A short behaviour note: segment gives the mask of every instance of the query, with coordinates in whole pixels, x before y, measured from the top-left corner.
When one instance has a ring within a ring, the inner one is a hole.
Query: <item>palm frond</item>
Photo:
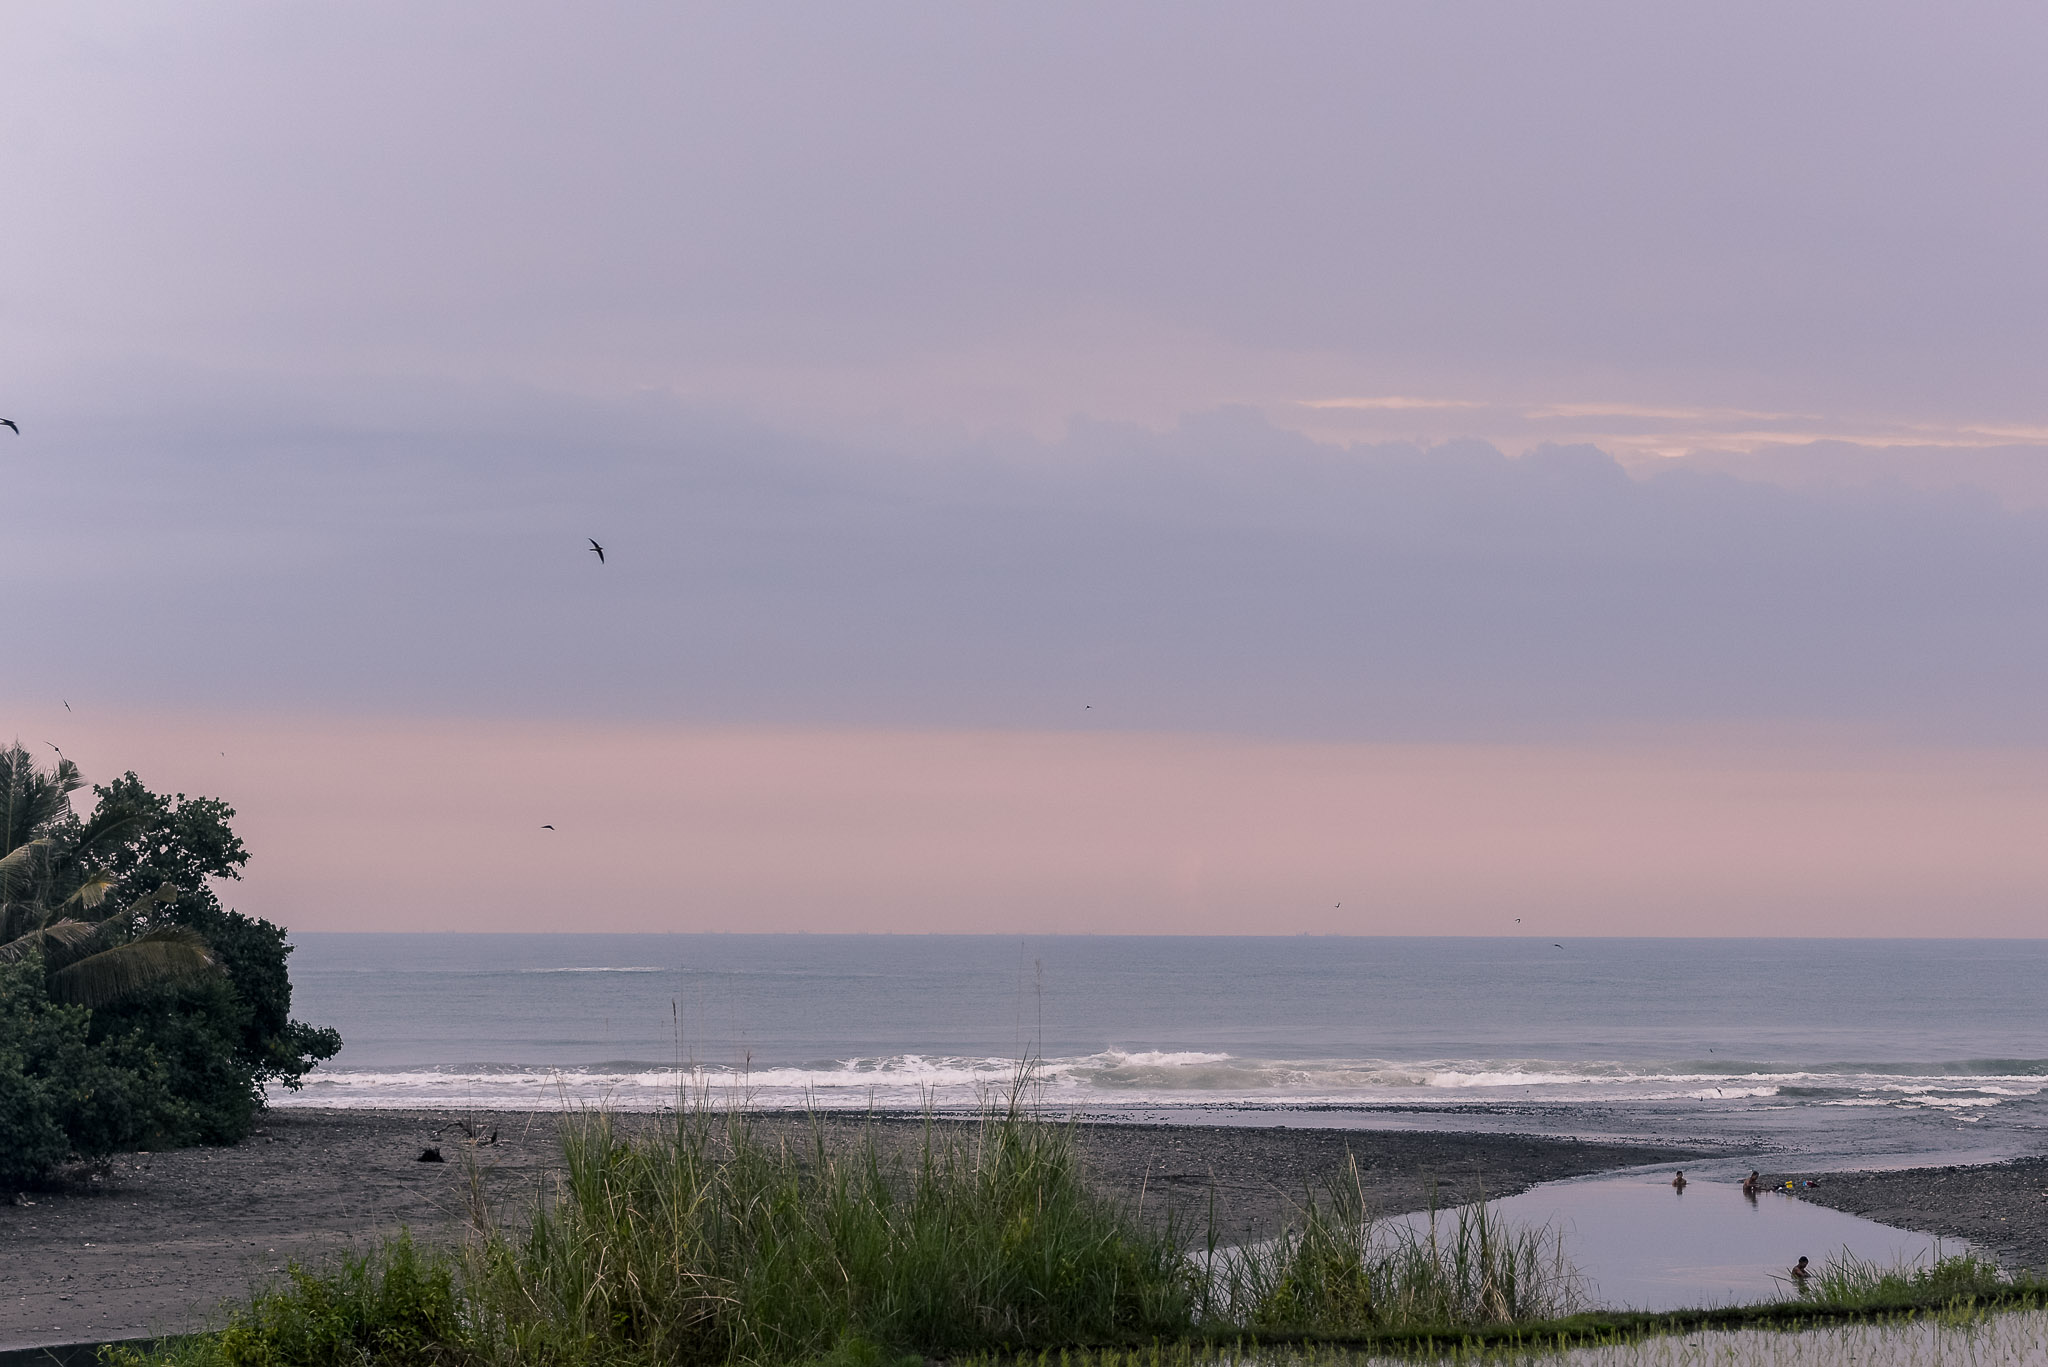
[[[218,965],[203,937],[186,927],[170,927],[152,931],[132,941],[86,957],[50,976],[49,991],[53,999],[91,1007],[102,1007],[147,991],[202,980],[220,973]]]
[[[45,837],[24,842],[0,857],[0,884],[26,873],[30,865],[39,853],[48,849],[51,842]]]
[[[116,881],[113,875],[104,871],[94,871],[86,876],[83,882],[65,900],[65,905],[76,903],[88,909],[97,908]]]
[[[176,900],[181,891],[176,884],[166,881],[151,892],[136,898],[109,920],[120,919],[130,919],[142,916],[159,906],[166,905]]]
[[[28,932],[0,945],[0,962],[17,962],[35,949],[72,948],[89,942],[96,936],[99,928],[92,924],[67,918]]]

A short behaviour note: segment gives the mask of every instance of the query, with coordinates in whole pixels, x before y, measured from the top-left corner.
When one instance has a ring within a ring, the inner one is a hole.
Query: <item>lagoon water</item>
[[[1103,1118],[1447,1127],[1716,1141],[1733,1169],[1758,1152],[1787,1154],[1780,1166],[1979,1160],[2035,1151],[2048,1115],[2048,941],[1990,941],[858,936],[297,934],[295,1015],[341,1028],[345,1051],[280,1105],[557,1107],[565,1097],[639,1108],[672,1104],[684,1078],[767,1105],[967,1108],[1035,1056],[1042,1101],[1062,1111]]]
[[[1605,1307],[1655,1311],[1791,1299],[1798,1291],[1789,1276],[1790,1265],[1803,1253],[1816,1271],[1844,1255],[1881,1267],[1930,1265],[1939,1255],[1968,1252],[1968,1244],[1907,1232],[1767,1190],[1750,1199],[1731,1181],[1693,1181],[1681,1192],[1673,1189],[1668,1169],[1548,1183],[1492,1203],[1494,1213],[1512,1227],[1549,1229],[1561,1238],[1565,1258],[1584,1279],[1587,1300]],[[1427,1216],[1409,1216],[1401,1222],[1426,1230]]]

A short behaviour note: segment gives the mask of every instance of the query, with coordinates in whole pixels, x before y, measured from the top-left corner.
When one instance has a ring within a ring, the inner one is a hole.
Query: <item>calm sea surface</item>
[[[544,1107],[600,1098],[631,1108],[671,1105],[685,1079],[767,1105],[968,1107],[1034,1056],[1046,1104],[1102,1118],[1443,1127],[1716,1140],[1734,1155],[1776,1150],[1884,1163],[2002,1156],[2048,1146],[2048,941],[1630,940],[877,936],[296,934],[296,1016],[341,1029],[345,1051],[280,1105]]]

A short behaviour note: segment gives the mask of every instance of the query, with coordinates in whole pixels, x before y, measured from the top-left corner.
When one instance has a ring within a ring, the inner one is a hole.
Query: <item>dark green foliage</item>
[[[291,989],[286,960],[290,952],[282,927],[222,907],[213,879],[238,879],[249,854],[228,823],[235,813],[226,803],[208,798],[169,797],[149,791],[131,771],[115,782],[93,788],[98,802],[91,819],[79,827],[81,839],[103,831],[95,843],[99,865],[115,878],[110,900],[122,904],[169,884],[179,889],[176,898],[149,911],[144,929],[176,924],[203,935],[226,974],[229,992],[204,984],[105,1013],[108,1033],[142,1023],[150,1034],[176,1040],[183,1057],[181,1095],[206,1096],[219,1133],[231,1138],[247,1131],[247,1112],[265,1081],[295,1087],[314,1064],[339,1050],[338,1034],[290,1020]],[[225,1071],[199,1063],[226,1048],[242,1081],[232,1083]],[[239,1106],[245,1113],[241,1122],[229,1121]],[[229,1095],[238,1087],[247,1097]]]
[[[69,798],[83,783],[69,760],[43,772],[18,743],[0,750],[0,1012],[0,1183],[28,1182],[71,1155],[90,1157],[128,1147],[231,1142],[247,1134],[268,1082],[295,1088],[311,1066],[339,1050],[338,1035],[291,1020],[284,930],[226,908],[214,890],[214,879],[237,878],[249,855],[228,824],[234,811],[219,800],[153,794],[132,773],[94,790],[98,801],[89,817],[76,817]]]
[[[452,1271],[446,1260],[423,1257],[408,1238],[402,1237],[370,1257],[345,1257],[337,1270],[318,1276],[294,1266],[289,1288],[258,1298],[249,1310],[235,1317],[220,1338],[221,1358],[232,1367],[353,1367],[366,1361],[396,1367],[442,1362],[443,1344],[460,1336]]]
[[[164,1071],[153,1053],[126,1040],[117,1048],[95,1048],[89,1038],[89,1011],[47,1000],[40,961],[31,958],[0,966],[0,1184],[17,1185],[31,1181],[73,1153],[92,1157],[116,1151],[147,1137],[151,1119],[167,1101]]]
[[[401,1236],[368,1256],[345,1256],[332,1270],[316,1274],[294,1264],[288,1272],[288,1284],[254,1298],[219,1334],[175,1346],[165,1356],[172,1362],[204,1363],[211,1367],[417,1367],[450,1362],[450,1345],[461,1339],[451,1259],[417,1249],[408,1237]],[[140,1367],[152,1360],[129,1348],[114,1348],[101,1353],[106,1367]]]

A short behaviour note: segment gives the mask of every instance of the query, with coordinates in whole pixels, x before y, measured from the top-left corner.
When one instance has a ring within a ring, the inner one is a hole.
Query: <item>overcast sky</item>
[[[602,818],[641,850],[739,818],[707,809],[699,761],[784,776],[745,807],[761,864],[626,875],[597,921],[629,928],[1301,928],[1262,899],[1320,907],[1324,881],[1382,886],[1369,929],[1484,928],[1516,896],[1546,897],[1575,930],[1867,929],[1873,831],[1933,887],[1966,885],[1944,926],[2025,934],[2048,881],[2021,846],[2048,789],[2048,327],[2047,11],[2032,5],[1156,5],[561,6],[304,3],[0,8],[0,415],[8,624],[0,693],[21,738],[238,802],[281,852],[252,865],[251,907],[295,925],[549,923],[571,891],[524,881],[362,902],[310,833],[423,747],[447,792],[509,801],[493,747],[599,735],[620,805]],[[816,826],[820,808],[906,783],[952,764],[937,788],[1061,867],[990,852],[984,889],[951,866],[961,838],[904,810],[863,857]],[[1392,745],[1402,772],[1470,794],[1391,846],[1362,838],[1399,801],[1365,779]],[[1190,783],[1218,804],[1093,843],[1061,823],[1109,790],[1143,805]],[[1242,772],[1320,796],[1313,821],[1233,807]],[[1506,810],[1561,786],[1556,842],[1449,814]],[[1903,873],[1883,878],[1892,934],[1937,895]],[[1702,900],[1658,895],[1711,864],[1754,870]],[[1626,814],[1633,855],[1619,882],[1601,839]],[[1435,841],[1464,852],[1463,873],[1401,859]],[[835,758],[821,770],[774,760],[801,735]],[[1071,754],[1072,790],[1019,754]],[[1714,838],[1667,846],[1646,811]],[[1278,858],[1271,826],[1322,833]],[[1234,873],[1189,875],[1189,849]]]

